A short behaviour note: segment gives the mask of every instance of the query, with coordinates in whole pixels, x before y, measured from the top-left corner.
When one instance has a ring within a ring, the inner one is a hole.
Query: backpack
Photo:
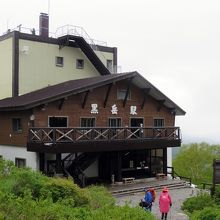
[[[156,192],[154,188],[153,188],[149,190],[151,191],[150,192],[152,196],[152,202],[154,202],[156,198]]]

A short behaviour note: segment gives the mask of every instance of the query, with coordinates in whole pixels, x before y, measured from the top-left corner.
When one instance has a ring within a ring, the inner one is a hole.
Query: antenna
[[[48,0],[48,16],[50,12],[50,0]]]

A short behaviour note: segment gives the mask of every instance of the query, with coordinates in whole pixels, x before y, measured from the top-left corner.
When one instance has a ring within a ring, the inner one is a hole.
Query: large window
[[[154,127],[164,127],[164,119],[154,119]]]
[[[12,121],[12,127],[14,132],[21,133],[22,131],[22,129],[21,118],[13,118]]]
[[[108,123],[109,127],[121,127],[121,118],[109,118],[109,119]]]
[[[117,99],[120,100],[124,100],[126,95],[127,90],[122,89],[118,89],[117,92]],[[131,98],[131,94],[130,90],[129,90],[127,99],[130,100]]]
[[[22,168],[26,167],[26,159],[20,158],[15,158],[15,164],[18,168]]]
[[[48,120],[49,127],[67,127],[68,123],[67,125],[67,117],[54,116],[52,117],[50,116]]]
[[[81,118],[80,121],[80,126],[83,127],[95,127],[95,118]]]

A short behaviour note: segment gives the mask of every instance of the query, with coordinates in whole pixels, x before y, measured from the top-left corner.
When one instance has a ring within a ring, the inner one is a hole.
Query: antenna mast
[[[50,12],[50,0],[48,0],[48,16]]]

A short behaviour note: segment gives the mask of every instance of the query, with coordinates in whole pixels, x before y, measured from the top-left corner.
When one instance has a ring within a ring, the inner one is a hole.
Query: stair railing
[[[100,51],[97,44],[104,46],[107,46],[107,43],[103,41],[98,41],[91,38],[87,33],[84,28],[83,28],[79,26],[69,25],[65,25],[58,28],[55,33],[56,38],[66,35],[72,35],[76,36],[83,37],[85,40],[90,46],[93,50],[94,51],[98,51],[104,60],[105,61],[107,60],[103,53]],[[105,63],[104,65],[106,65]]]
[[[189,177],[182,176],[177,173],[176,172],[174,169],[174,167],[168,166],[167,165],[167,174],[170,174],[172,177],[173,180],[174,178],[179,177],[181,179],[185,180],[189,182],[190,186],[192,185],[192,179]],[[169,169],[172,171],[168,171]]]

